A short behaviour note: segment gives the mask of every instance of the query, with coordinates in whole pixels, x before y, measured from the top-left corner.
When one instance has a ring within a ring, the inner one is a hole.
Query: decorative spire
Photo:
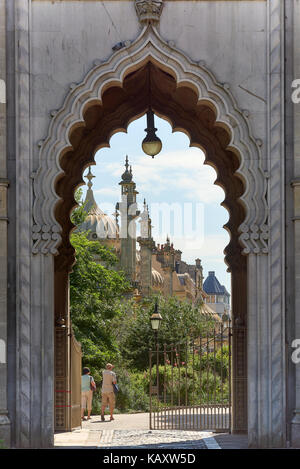
[[[161,14],[163,7],[163,0],[135,0],[135,6],[137,14],[141,23],[157,23],[160,19]]]
[[[119,204],[117,203],[115,207],[115,212],[113,213],[113,217],[114,216],[117,229],[119,228],[119,226],[118,219],[120,215],[118,211],[119,209]]]
[[[126,170],[125,171],[122,175],[121,177],[122,179],[121,183],[130,183],[132,180],[132,170],[130,166],[130,171],[128,171],[129,164],[128,161],[128,155],[126,155],[125,166]]]
[[[89,170],[86,176],[85,176],[88,180],[87,186],[88,184],[88,189],[86,193],[85,204],[85,210],[89,213],[94,207],[94,209],[98,209],[96,201],[95,201],[93,192],[92,188],[93,184],[92,185],[92,180],[95,176],[91,173],[91,166],[89,166]]]
[[[91,166],[89,166],[89,171],[87,175],[85,176],[88,180],[89,181],[88,184],[87,183],[89,189],[91,189],[93,184],[91,183],[93,182],[91,182],[94,177],[95,177],[91,172]]]
[[[151,227],[149,224],[149,220],[150,220],[149,216],[148,209],[145,198],[144,200],[143,207],[143,211],[140,215],[141,221],[140,219],[141,227],[141,237],[144,238],[148,239],[151,238]]]

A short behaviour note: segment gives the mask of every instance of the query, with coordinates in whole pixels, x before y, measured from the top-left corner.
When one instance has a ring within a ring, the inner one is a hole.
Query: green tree
[[[79,188],[75,193],[74,198],[77,204],[77,207],[72,211],[71,216],[71,220],[74,225],[77,226],[84,222],[87,215],[87,212],[85,208],[86,204],[83,202],[82,197],[83,192],[81,188]]]
[[[71,241],[76,253],[76,263],[70,276],[70,302],[71,318],[75,337],[82,344],[83,358],[83,366],[89,366],[97,382],[101,379],[100,372],[106,362],[115,360],[118,355],[118,347],[112,328],[112,320],[121,313],[120,304],[122,296],[129,289],[129,285],[125,278],[124,273],[113,270],[119,260],[112,251],[97,241],[92,241],[87,238],[87,232],[74,232],[71,236]],[[85,219],[84,205],[81,201],[81,193],[77,192],[76,196],[79,207],[72,212],[72,222],[81,222]]]

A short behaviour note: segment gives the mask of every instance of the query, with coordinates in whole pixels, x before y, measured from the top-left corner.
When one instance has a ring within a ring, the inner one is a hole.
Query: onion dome
[[[88,183],[88,189],[86,194],[85,203],[85,208],[88,214],[85,220],[78,228],[81,231],[89,231],[91,239],[108,239],[106,238],[114,239],[117,237],[118,231],[118,227],[116,221],[102,211],[98,206],[94,198],[91,181],[94,176],[93,176],[89,167],[89,171],[87,175]]]
[[[164,279],[163,277],[157,270],[153,269],[152,270],[152,282],[153,286],[162,286],[164,283]]]

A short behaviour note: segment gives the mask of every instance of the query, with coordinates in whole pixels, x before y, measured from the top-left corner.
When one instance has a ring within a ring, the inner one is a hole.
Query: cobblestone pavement
[[[158,430],[149,430],[149,414],[124,414],[116,415],[114,421],[110,422],[107,416],[105,422],[102,422],[100,416],[92,416],[91,420],[82,422],[82,427],[66,433],[57,433],[55,436],[55,448],[86,448],[109,449],[117,448],[128,449],[136,449],[140,448],[145,449],[163,448],[190,449],[219,449],[223,445],[218,443],[219,436],[209,431]],[[237,448],[241,445],[238,441]]]
[[[55,448],[83,448],[114,449],[186,449],[219,449],[219,446],[214,438],[212,433],[207,432],[167,430],[104,430],[79,429],[72,432],[57,434],[55,436]]]
[[[170,430],[140,431],[142,430],[133,431],[135,430],[106,431],[104,430],[100,439],[99,449],[148,449],[154,449],[207,449],[206,440],[208,437],[212,438],[212,434],[207,432],[195,432]]]

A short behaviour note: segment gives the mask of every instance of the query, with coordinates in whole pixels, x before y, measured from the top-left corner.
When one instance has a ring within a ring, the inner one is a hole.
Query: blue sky
[[[130,164],[132,165],[133,177],[138,193],[137,199],[141,209],[145,197],[151,213],[153,228],[153,238],[158,243],[164,243],[168,233],[176,249],[182,250],[182,259],[189,263],[193,263],[197,257],[201,258],[205,279],[209,271],[214,270],[219,281],[230,291],[230,275],[226,271],[223,251],[229,240],[229,236],[222,226],[228,221],[228,212],[220,204],[224,198],[224,193],[222,189],[214,184],[217,175],[212,167],[203,164],[204,158],[203,152],[197,148],[190,148],[188,136],[180,132],[172,132],[171,126],[166,121],[155,116],[155,125],[158,129],[157,134],[163,142],[162,152],[153,159],[142,152],[141,143],[145,135],[146,117],[144,116],[130,124],[127,134],[118,132],[110,139],[110,148],[104,148],[98,151],[95,157],[97,165],[92,167],[92,173],[96,176],[93,180],[93,187],[95,198],[100,208],[110,216],[114,210],[115,203],[120,200],[120,188],[119,183],[124,170],[125,156],[128,155]],[[168,209],[173,204],[174,213],[171,209],[170,222],[167,215]],[[162,210],[160,216],[158,208]],[[83,189],[85,195],[85,185]]]

